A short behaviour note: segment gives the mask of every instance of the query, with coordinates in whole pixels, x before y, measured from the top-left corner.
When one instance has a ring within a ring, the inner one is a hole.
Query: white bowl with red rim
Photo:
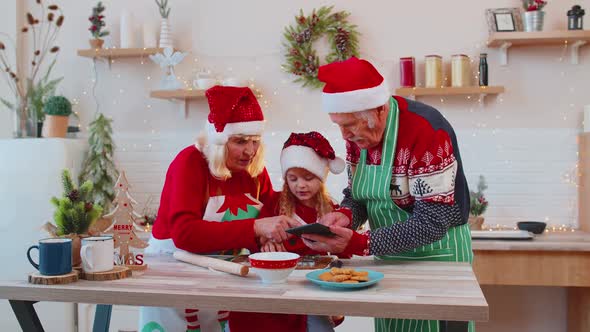
[[[287,252],[262,252],[249,255],[248,257],[252,268],[256,274],[260,277],[263,283],[268,284],[285,283],[291,272],[295,269],[300,258],[298,254]]]

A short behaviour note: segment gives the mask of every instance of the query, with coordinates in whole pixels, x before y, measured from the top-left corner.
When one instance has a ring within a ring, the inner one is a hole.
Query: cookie
[[[332,281],[333,275],[329,272],[324,272],[318,276],[319,279],[323,281]]]
[[[351,274],[354,276],[368,276],[368,271],[355,271]]]
[[[332,281],[339,282],[346,281],[344,280],[349,280],[351,276],[349,275],[343,274],[333,275]]]
[[[368,276],[353,276],[349,279],[353,280],[360,281],[369,281],[369,280]]]

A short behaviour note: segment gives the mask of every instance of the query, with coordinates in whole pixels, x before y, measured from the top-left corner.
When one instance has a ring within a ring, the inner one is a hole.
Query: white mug
[[[83,271],[91,273],[109,271],[114,268],[114,242],[112,236],[95,236],[93,237],[83,238],[82,241],[81,253],[82,265]]]

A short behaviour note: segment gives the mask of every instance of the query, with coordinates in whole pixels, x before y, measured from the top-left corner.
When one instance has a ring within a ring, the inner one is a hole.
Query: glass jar
[[[430,88],[438,88],[442,87],[442,57],[438,55],[429,55],[425,57],[425,87]]]
[[[415,57],[404,57],[400,59],[400,87],[415,87]]]
[[[463,54],[452,55],[451,66],[452,77],[451,82],[451,86],[456,87],[465,87],[471,85],[471,71],[470,60],[468,56]]]

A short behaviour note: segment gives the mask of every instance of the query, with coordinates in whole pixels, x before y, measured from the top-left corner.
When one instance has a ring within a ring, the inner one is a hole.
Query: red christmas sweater
[[[258,245],[254,231],[254,219],[247,219],[228,222],[206,221],[203,217],[209,197],[221,195],[238,199],[243,198],[246,192],[263,203],[271,201],[275,193],[266,169],[254,179],[246,172],[232,173],[232,177],[224,181],[213,177],[209,171],[207,162],[203,154],[194,146],[189,146],[178,154],[169,167],[161,197],[159,210],[152,234],[157,239],[172,239],[177,248],[195,253],[207,253],[226,250],[246,248],[252,251],[258,251]]]
[[[247,332],[270,331],[297,332],[305,332],[307,329],[307,315],[285,314],[257,313],[239,312],[231,312],[229,318],[229,324],[231,332]],[[307,247],[301,239],[297,237],[293,237],[283,243],[286,251],[296,253],[300,255],[325,255],[325,252],[318,252]],[[302,220],[308,224],[314,223],[318,220],[316,209],[297,203],[295,206],[295,212]],[[265,204],[260,213],[260,217],[269,217],[279,215],[279,195],[276,195],[271,203]],[[352,215],[350,210],[345,208],[341,208],[336,204],[332,204],[333,210],[346,214],[352,221]],[[256,322],[252,326],[251,322]]]

